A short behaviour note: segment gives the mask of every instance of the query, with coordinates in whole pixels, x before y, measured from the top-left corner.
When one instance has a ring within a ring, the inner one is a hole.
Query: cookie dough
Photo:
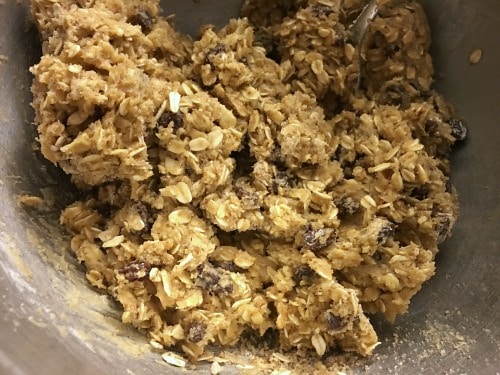
[[[70,205],[61,213],[61,223],[73,234],[71,248],[86,268],[88,282],[112,295],[123,307],[122,320],[144,330],[160,345],[179,348],[193,361],[201,357],[209,345],[236,345],[242,337],[274,335],[281,348],[312,348],[321,357],[335,346],[369,356],[379,342],[367,314],[381,312],[390,320],[407,310],[411,298],[434,273],[437,245],[449,235],[457,216],[457,197],[448,179],[450,145],[465,137],[465,124],[454,116],[453,108],[431,88],[433,70],[429,50],[430,36],[425,14],[417,1],[381,2],[381,9],[361,46],[354,46],[348,39],[347,27],[364,7],[362,0],[245,0],[241,18],[232,20],[223,29],[205,26],[196,41],[175,31],[170,19],[160,15],[159,1],[71,0],[31,0],[31,8],[43,41],[43,57],[32,69],[35,117],[42,154],[69,174],[85,198]]]

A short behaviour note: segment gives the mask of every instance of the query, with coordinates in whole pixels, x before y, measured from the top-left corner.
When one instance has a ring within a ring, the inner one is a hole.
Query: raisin
[[[243,187],[236,185],[235,184],[234,189],[236,195],[240,200],[244,198],[247,193],[247,192]]]
[[[352,179],[354,178],[353,169],[352,167],[348,166],[343,169],[344,178],[347,179]]]
[[[328,329],[337,331],[341,329],[345,326],[345,324],[342,318],[329,312],[327,312],[325,318],[325,320],[327,324]]]
[[[151,267],[148,263],[136,260],[130,263],[124,267],[118,270],[119,273],[123,274],[125,278],[129,281],[134,281],[143,279],[148,276],[151,269]]]
[[[336,233],[335,229],[331,228],[322,228],[315,230],[308,230],[304,235],[304,245],[310,249],[314,252],[320,251],[331,244],[336,241]]]
[[[271,164],[274,164],[279,171],[286,171],[287,167],[286,166],[286,162],[285,158],[281,152],[281,148],[279,146],[274,148],[271,154],[270,158]]]
[[[282,171],[277,171],[275,175],[275,178],[272,184],[272,190],[273,194],[277,194],[279,193],[279,189],[280,187],[284,189],[289,189],[297,182],[288,176],[286,172]]]
[[[316,4],[312,6],[312,14],[316,17],[326,16],[327,18],[331,13],[332,15],[333,11],[331,7],[324,5],[320,4]]]
[[[204,289],[211,294],[232,293],[233,289],[233,285],[230,276],[220,273],[211,263],[206,263],[198,267],[198,276],[195,284]]]
[[[150,215],[149,212],[148,208],[145,203],[139,201],[135,203],[134,203],[132,207],[138,213],[141,218],[142,221],[146,224],[149,220]]]
[[[204,323],[198,321],[194,321],[191,325],[188,332],[187,339],[189,341],[193,343],[197,343],[201,341],[204,337],[206,333],[207,327]]]
[[[227,50],[225,45],[221,43],[217,43],[214,47],[210,49],[206,55],[206,63],[212,63],[215,56],[220,55],[226,52],[226,50]]]
[[[458,141],[464,141],[467,135],[467,125],[465,121],[460,119],[453,119],[449,121],[449,123],[451,127],[451,135]]]
[[[295,267],[293,271],[293,278],[292,276],[293,281],[297,284],[304,280],[307,281],[311,279],[315,275],[315,271],[310,268],[309,266],[305,265],[300,265],[302,266]]]
[[[335,46],[340,47],[344,47],[346,43],[348,37],[346,32],[345,29],[338,24],[337,24],[335,28],[336,40],[335,38],[334,44]]]
[[[397,46],[390,44],[388,44],[385,49],[387,56],[392,57],[396,55],[400,50],[401,49]]]
[[[245,207],[245,208],[249,209],[258,207],[258,196],[256,193],[249,191],[241,186],[235,185],[234,187],[234,191],[237,196],[242,202]]]
[[[339,47],[341,48],[345,46],[346,42],[346,38],[345,37],[337,36],[337,37],[334,42],[334,46]]]
[[[394,228],[393,226],[389,224],[389,225],[382,227],[379,232],[377,236],[377,242],[380,243],[380,244],[385,242],[388,238],[394,234]]]
[[[451,229],[451,215],[446,213],[438,213],[435,217],[436,223],[435,230],[437,234],[437,243],[439,243],[443,242],[450,233]]]
[[[225,261],[215,262],[215,261],[211,263],[215,266],[215,267],[224,269],[225,270],[236,273],[243,273],[244,271],[243,269],[237,266],[234,262],[230,261]]]
[[[205,289],[210,290],[217,286],[220,279],[220,276],[217,270],[210,264],[203,264],[198,269],[198,275],[197,284]]]
[[[386,89],[387,104],[395,105],[395,106],[399,105],[403,109],[409,108],[410,100],[409,94],[406,91],[401,85],[397,84],[390,84]]]
[[[140,28],[145,32],[150,31],[153,26],[153,17],[150,12],[146,9],[140,9],[137,13],[134,24],[135,23],[142,27]]]
[[[424,129],[426,133],[430,135],[435,134],[436,130],[438,129],[438,125],[435,121],[431,120],[428,120],[425,124]]]
[[[286,172],[281,171],[277,171],[275,175],[275,179],[278,185],[281,186],[288,188],[292,187],[291,180],[287,174]]]
[[[359,210],[360,209],[360,205],[358,201],[354,200],[351,196],[346,196],[337,201],[336,205],[339,211],[339,215],[341,218],[344,217],[356,214]]]
[[[353,171],[354,167],[353,165],[348,165],[343,168],[343,174],[345,179],[353,179],[354,177]]]
[[[418,200],[423,200],[427,198],[429,193],[429,190],[427,186],[423,185],[423,186],[416,187],[411,191],[410,196]]]
[[[340,160],[345,152],[345,151],[341,145],[339,145],[335,150],[333,154],[331,156],[330,160],[333,161],[339,161],[340,163]]]
[[[158,120],[158,125],[161,126],[168,126],[172,121],[173,125],[173,128],[174,132],[183,126],[184,122],[183,116],[182,113],[164,112],[160,117]]]

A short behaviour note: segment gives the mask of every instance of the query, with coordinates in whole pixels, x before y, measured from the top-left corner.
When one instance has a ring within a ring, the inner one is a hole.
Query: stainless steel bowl
[[[177,372],[158,362],[159,356],[149,349],[145,337],[120,323],[118,310],[108,298],[91,289],[84,280],[82,270],[68,251],[68,240],[58,223],[58,210],[76,194],[64,175],[32,149],[35,135],[32,119],[29,66],[36,62],[39,52],[36,33],[28,19],[28,1],[9,1],[0,6],[0,54],[7,58],[0,65],[0,227],[0,374],[129,374]],[[498,374],[500,367],[499,341],[500,331],[499,277],[500,167],[497,144],[500,140],[500,45],[500,2],[496,0],[421,0],[428,12],[434,36],[433,51],[437,69],[436,88],[451,99],[470,126],[470,136],[464,145],[456,149],[453,159],[453,180],[460,193],[461,216],[452,236],[442,247],[437,259],[437,274],[414,299],[408,314],[399,318],[394,326],[380,321],[375,322],[382,341],[376,356],[353,366],[353,372],[421,374]],[[220,23],[236,13],[240,1],[206,0],[198,2],[172,0],[166,9],[175,11],[180,28],[191,32],[202,22]],[[57,192],[54,205],[43,210],[23,207],[17,201],[20,194],[50,195],[51,190]],[[468,55],[476,48],[484,49],[483,59],[476,65],[470,65]]]

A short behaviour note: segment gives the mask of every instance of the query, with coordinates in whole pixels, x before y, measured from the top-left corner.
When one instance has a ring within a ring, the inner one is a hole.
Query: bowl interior
[[[134,374],[165,371],[165,365],[149,346],[144,336],[119,321],[120,313],[111,299],[90,288],[83,276],[83,270],[69,252],[69,238],[57,222],[60,209],[76,198],[77,194],[63,173],[45,160],[34,148],[36,135],[32,121],[29,68],[40,56],[37,33],[29,21],[29,1],[19,1],[12,5],[0,7],[0,87],[2,95],[0,107],[0,282],[2,293],[0,336],[0,372],[15,374],[65,374],[77,371],[82,374]],[[434,373],[470,373],[493,374],[500,368],[499,341],[500,306],[497,289],[500,240],[497,224],[500,219],[499,193],[500,169],[497,143],[500,137],[498,94],[500,50],[498,43],[500,4],[497,0],[468,1],[464,0],[423,1],[433,30],[433,54],[437,71],[435,87],[449,98],[469,124],[470,136],[464,145],[456,149],[453,158],[453,181],[460,194],[461,214],[452,238],[444,243],[437,258],[437,273],[413,300],[409,312],[392,325],[374,318],[382,343],[374,356],[353,367],[353,372],[421,374],[423,368]],[[176,21],[179,29],[194,34],[201,23],[221,25],[237,13],[240,1],[205,0],[188,2],[170,1],[165,6],[166,12],[177,14]],[[18,204],[18,196],[24,194],[53,198],[53,204],[41,210],[27,208]],[[483,58],[477,66],[469,64],[469,55],[476,47],[483,50]],[[177,370],[169,367],[170,374]]]

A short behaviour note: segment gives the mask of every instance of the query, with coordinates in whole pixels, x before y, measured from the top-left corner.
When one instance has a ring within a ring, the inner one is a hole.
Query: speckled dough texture
[[[367,314],[380,312],[390,320],[407,310],[411,298],[435,272],[434,258],[440,242],[448,236],[457,216],[457,197],[448,180],[450,146],[464,138],[466,129],[447,101],[431,89],[433,70],[429,52],[430,37],[426,17],[418,1],[380,1],[380,11],[359,47],[349,41],[348,27],[364,7],[362,0],[245,0],[241,18],[232,20],[222,30],[205,25],[195,39],[176,32],[171,18],[161,16],[157,0],[31,0],[31,8],[43,41],[43,57],[32,69],[35,116],[42,154],[69,174],[84,196],[61,213],[61,223],[73,234],[71,248],[86,268],[88,282],[112,295],[123,307],[122,320],[146,331],[157,345],[182,350],[192,361],[203,357],[212,344],[229,347],[248,337],[272,337],[279,349],[310,348],[321,357],[335,347],[369,356],[379,342]]]

